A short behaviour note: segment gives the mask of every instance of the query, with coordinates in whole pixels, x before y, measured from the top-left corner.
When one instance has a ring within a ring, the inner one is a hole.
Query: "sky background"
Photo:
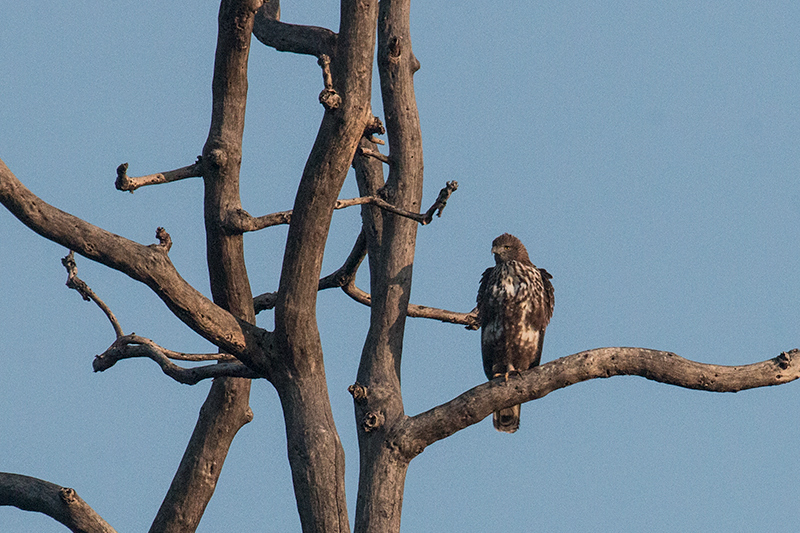
[[[449,179],[460,182],[441,219],[419,230],[412,302],[459,311],[472,310],[481,272],[493,263],[489,243],[504,231],[520,236],[535,263],[554,274],[556,309],[546,337],[543,362],[604,345],[663,349],[700,362],[733,365],[761,361],[798,346],[800,208],[800,2],[641,1],[477,2],[458,2],[414,2],[411,39],[422,66],[415,78],[425,154],[425,207]],[[796,384],[724,395],[680,389],[632,376],[573,385],[523,406],[521,429],[512,436],[496,433],[488,419],[426,449],[409,467],[402,531],[795,531],[799,520],[800,387]],[[123,193],[114,190],[115,167],[125,161],[136,176],[193,164],[208,133],[218,3],[136,1],[132,2],[4,2],[0,13],[0,156],[27,187],[55,206],[138,242],[155,243],[155,227],[164,226],[174,239],[170,257],[183,277],[208,295],[202,216],[202,182],[196,179]],[[92,374],[91,361],[115,339],[103,312],[64,286],[63,248],[36,235],[2,208],[0,222],[0,469],[72,487],[119,532],[147,530],[172,479],[210,384],[179,385],[148,360],[128,360],[101,374]],[[323,78],[314,58],[276,52],[253,40],[241,186],[244,208],[255,216],[291,208],[297,183],[324,110],[317,101]],[[268,381],[259,381],[250,397],[255,419],[238,433],[199,531],[299,531],[278,398]],[[456,325],[409,319],[403,361],[403,393],[407,415],[430,409],[484,381],[477,333]],[[319,294],[320,325],[334,415],[347,456],[347,483],[351,520],[355,510],[358,458],[351,395],[369,312],[337,290]],[[208,351],[212,347],[175,319],[149,288],[79,256],[78,273],[114,311],[124,328],[177,351]],[[277,226],[245,237],[249,273],[255,293],[276,290],[287,228]],[[359,210],[336,211],[322,274],[338,269],[359,232]],[[304,0],[282,4],[283,21],[338,28],[338,5]],[[64,531],[48,516],[0,507],[0,531]],[[358,196],[350,175],[340,196]],[[272,314],[264,311],[257,323],[271,329]],[[358,283],[368,290],[366,267]]]

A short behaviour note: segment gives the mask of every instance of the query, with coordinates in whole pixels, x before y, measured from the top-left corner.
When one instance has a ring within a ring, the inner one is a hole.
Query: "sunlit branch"
[[[201,157],[200,156],[194,164],[170,171],[138,177],[130,177],[127,175],[128,163],[121,164],[117,169],[117,177],[115,182],[115,186],[118,190],[132,192],[137,189],[144,186],[167,183],[194,177],[202,177],[203,167]]]
[[[544,397],[551,392],[586,380],[623,375],[640,376],[654,381],[686,388],[716,392],[736,392],[748,389],[783,384],[800,378],[800,351],[795,349],[763,362],[739,366],[726,366],[700,363],[685,359],[673,353],[641,348],[612,347],[594,349],[561,358],[511,377],[507,381],[499,378],[475,387],[446,403],[407,419],[394,429],[393,442],[409,460],[431,444],[480,421],[496,410]]]

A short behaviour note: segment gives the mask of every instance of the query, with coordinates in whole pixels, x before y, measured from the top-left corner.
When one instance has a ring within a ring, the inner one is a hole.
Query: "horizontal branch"
[[[424,318],[438,320],[442,322],[465,325],[469,329],[477,329],[478,325],[476,312],[464,313],[414,304],[408,303],[407,316],[415,318]],[[351,282],[342,286],[342,290],[355,301],[367,306],[371,306],[371,295],[356,286],[353,280]]]
[[[434,204],[424,213],[416,213],[404,210],[393,205],[378,196],[369,196],[337,200],[334,206],[336,210],[358,205],[370,204],[392,213],[412,219],[423,225],[430,224],[435,212],[440,216],[451,194],[457,189],[458,183],[450,180],[440,192]],[[292,210],[278,212],[253,218],[245,209],[236,209],[229,212],[224,222],[225,228],[232,234],[256,231],[272,226],[291,223]]]
[[[587,380],[622,375],[640,376],[654,381],[686,388],[714,392],[736,392],[748,389],[788,383],[800,377],[800,351],[795,349],[763,362],[740,366],[729,366],[706,364],[690,361],[672,353],[640,348],[599,348],[564,357],[509,378],[507,382],[498,378],[473,388],[450,401],[425,412],[404,420],[394,428],[393,443],[408,460],[419,454],[429,445],[482,420],[494,411],[543,397],[553,391]]]
[[[278,14],[270,10],[274,2],[265,2],[263,7],[257,12],[254,23],[253,34],[262,43],[279,51],[310,55],[318,57],[324,54],[333,57],[336,50],[337,34],[329,29],[313,26],[298,25],[285,23],[278,20]]]
[[[224,226],[229,233],[234,234],[239,234],[247,232],[257,231],[268,227],[290,223],[292,212],[291,210],[274,213],[257,217],[254,217],[243,209],[239,208],[229,212],[224,221]]]
[[[170,351],[159,346],[149,339],[131,334],[119,338],[102,354],[96,356],[93,362],[93,368],[95,372],[101,372],[110,368],[119,361],[124,359],[142,357],[150,358],[158,364],[166,375],[181,383],[193,385],[205,379],[220,377],[241,377],[254,379],[262,377],[227,354],[187,354]],[[176,359],[188,361],[217,360],[222,362],[215,364],[190,368],[184,368],[172,363],[169,359]]]
[[[143,186],[167,183],[194,177],[202,177],[203,173],[203,167],[201,157],[198,157],[194,164],[170,171],[138,177],[130,177],[127,175],[128,163],[124,163],[118,166],[115,186],[118,190],[131,192]]]
[[[95,533],[115,533],[114,529],[106,522],[84,501],[77,494],[72,488],[67,488],[36,478],[17,474],[0,472],[0,506],[13,506],[26,511],[39,512],[48,515],[74,532]]]

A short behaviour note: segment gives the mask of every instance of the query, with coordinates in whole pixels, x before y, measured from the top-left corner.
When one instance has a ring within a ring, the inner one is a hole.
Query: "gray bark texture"
[[[630,374],[686,388],[725,392],[785,383],[800,377],[800,355],[795,350],[753,365],[728,367],[695,363],[670,353],[640,348],[601,348],[568,356],[514,376],[485,383],[411,418],[405,415],[401,386],[401,364],[406,316],[420,316],[476,328],[475,313],[459,313],[410,304],[417,226],[430,222],[433,211],[441,210],[458,183],[449,182],[427,214],[422,212],[423,168],[422,140],[412,77],[420,67],[411,47],[410,0],[341,0],[340,30],[282,23],[277,0],[221,0],[212,90],[211,126],[199,161],[181,169],[139,177],[127,177],[127,165],[119,165],[116,188],[128,190],[197,177],[203,179],[206,253],[212,299],[206,298],[179,275],[169,258],[170,236],[160,229],[157,244],[143,245],[109,232],[47,204],[26,188],[0,160],[0,203],[30,229],[84,257],[110,267],[148,286],[187,327],[219,348],[218,354],[179,354],[136,335],[125,336],[115,322],[117,341],[94,362],[100,372],[129,357],[151,357],[172,378],[187,384],[211,377],[214,381],[179,466],[149,531],[154,532],[187,532],[196,530],[216,487],[227,453],[239,429],[253,418],[248,399],[251,386],[274,386],[282,406],[297,509],[304,532],[350,532],[345,490],[344,453],[331,411],[316,312],[318,290],[337,287],[372,310],[352,392],[360,455],[354,530],[360,533],[399,532],[406,473],[411,460],[431,444],[484,419],[494,411],[542,397],[551,391],[591,379]],[[315,56],[322,71],[324,116],[300,178],[293,209],[255,218],[243,211],[239,188],[251,37],[277,50]],[[0,474],[0,504],[45,513],[74,531],[107,532],[114,531],[70,489],[17,474]],[[244,260],[243,234],[278,224],[289,224],[278,290],[254,297]],[[320,280],[323,257],[334,209],[360,204],[363,226],[351,253],[340,269]],[[374,118],[371,105],[372,76],[376,48],[384,121]],[[352,164],[361,198],[343,201],[338,196]],[[368,255],[370,294],[355,287],[355,272]],[[274,331],[255,326],[257,311],[275,310]],[[186,370],[168,360],[212,361],[209,366]],[[379,154],[374,135],[387,133],[389,155]]]

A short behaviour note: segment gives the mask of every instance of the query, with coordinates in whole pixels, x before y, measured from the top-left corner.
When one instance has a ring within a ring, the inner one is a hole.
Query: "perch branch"
[[[170,171],[138,177],[130,177],[127,175],[128,163],[123,163],[117,167],[117,177],[115,183],[116,190],[133,192],[138,188],[149,185],[168,183],[188,178],[197,177],[202,177],[203,173],[203,167],[201,157],[199,156],[194,164]]]
[[[42,513],[47,515],[59,522],[74,532],[95,533],[115,533],[114,529],[93,510],[85,501],[80,498],[74,489],[64,487],[36,478],[17,474],[0,472],[0,506],[7,505],[13,506],[22,510]]]
[[[77,267],[74,257],[74,253],[71,249],[69,254],[61,260],[62,264],[66,269],[68,274],[68,278],[66,283],[67,287],[76,290],[82,297],[86,301],[92,301],[105,313],[114,329],[117,338],[123,336],[123,331],[118,321],[113,313],[110,309],[94,292],[86,283],[77,276]]]
[[[635,375],[663,383],[686,388],[714,392],[736,392],[748,389],[788,383],[800,377],[800,351],[795,349],[768,360],[748,365],[732,366],[705,364],[687,360],[673,353],[641,348],[613,347],[595,349],[564,357],[524,372],[506,381],[498,378],[473,388],[450,401],[418,415],[406,419],[394,429],[393,442],[409,461],[429,445],[482,420],[496,410],[543,397],[556,390],[587,380],[622,375]]]
[[[237,362],[228,354],[184,354],[164,349],[149,339],[132,334],[118,338],[103,354],[96,356],[93,362],[93,368],[95,372],[105,371],[122,359],[141,357],[150,358],[158,364],[166,375],[181,383],[193,385],[204,379],[220,377],[235,377],[254,378],[263,377],[241,363]],[[175,359],[192,361],[209,360],[218,360],[224,362],[191,368],[184,368],[172,363],[171,359]]]

